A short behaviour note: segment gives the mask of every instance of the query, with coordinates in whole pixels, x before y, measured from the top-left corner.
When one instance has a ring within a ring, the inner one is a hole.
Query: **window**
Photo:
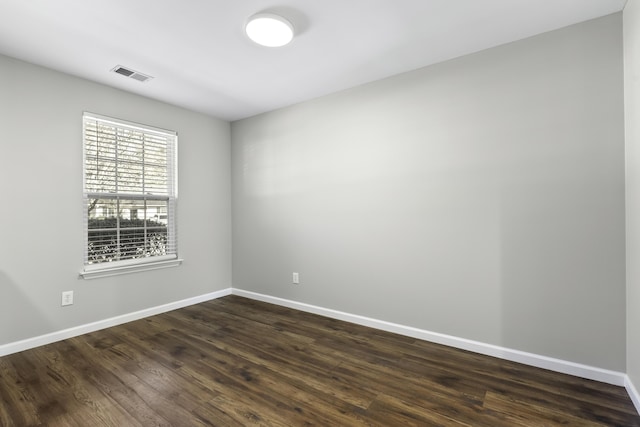
[[[83,278],[91,278],[144,269],[165,267],[179,264],[177,256],[176,215],[177,183],[177,133],[134,124],[92,114],[84,113],[83,119],[84,161],[84,196],[83,200],[85,237]]]

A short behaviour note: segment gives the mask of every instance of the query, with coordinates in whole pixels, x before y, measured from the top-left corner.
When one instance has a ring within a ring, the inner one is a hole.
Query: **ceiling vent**
[[[136,80],[140,82],[145,82],[153,78],[153,77],[124,67],[119,65],[114,67],[111,71],[129,78]]]

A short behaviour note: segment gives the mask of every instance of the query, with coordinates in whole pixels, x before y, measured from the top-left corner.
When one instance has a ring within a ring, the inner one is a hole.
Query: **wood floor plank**
[[[257,338],[255,332],[245,333],[241,327],[235,327],[232,336],[217,335],[211,342],[201,343],[210,349],[212,345],[221,351],[231,353],[255,364],[269,368],[276,371],[288,381],[297,385],[313,386],[317,390],[330,390],[331,395],[349,404],[364,407],[369,405],[376,393],[369,390],[356,389],[348,384],[338,384],[336,378],[331,376],[331,372],[341,360],[325,355],[324,349],[315,348],[306,337],[303,342],[290,342],[291,335],[282,337],[280,333],[272,332],[268,335],[262,334]],[[201,340],[203,335],[198,333],[190,335],[191,344],[203,350],[196,342]],[[238,324],[238,318],[233,320]],[[288,346],[282,341],[289,342]]]
[[[448,414],[446,409],[434,404],[427,407],[417,405],[413,402],[405,401],[395,396],[390,396],[383,393],[373,404],[369,409],[367,415],[373,425],[395,426],[397,425],[410,426],[436,426],[441,425],[467,427],[478,427],[480,424],[467,422],[463,421],[458,413]],[[492,427],[500,427],[497,423]]]
[[[573,377],[473,353],[236,296],[229,296],[0,358],[0,423],[1,427],[50,426],[132,426],[438,426],[640,426],[640,419],[624,388]]]
[[[38,403],[31,391],[27,383],[21,378],[20,371],[15,368],[11,362],[10,357],[0,358],[0,384],[4,385],[0,389],[0,396],[2,399],[0,407],[0,414],[2,414],[2,426],[23,425],[39,425],[40,421],[37,408]]]
[[[324,398],[322,387],[327,388],[322,382],[312,381],[312,377],[301,371],[298,378],[283,375],[283,369],[286,365],[279,363],[273,363],[259,357],[252,357],[258,351],[254,349],[247,350],[242,342],[236,342],[235,346],[216,347],[215,356],[200,359],[200,363],[211,369],[217,370],[216,378],[225,377],[225,390],[240,388],[246,393],[260,395],[263,390],[269,390],[268,396],[261,397],[278,400],[279,414],[288,414],[287,419],[292,420],[300,414],[310,415],[315,413],[314,419],[328,418],[332,425],[342,425],[346,422],[344,414],[338,409],[342,406],[352,409],[349,401],[343,400],[333,400],[329,405]],[[198,349],[202,344],[195,340],[191,341],[184,339],[185,346]],[[235,380],[239,383],[230,388],[230,382]],[[322,414],[316,413],[318,408],[325,408]],[[320,388],[309,389],[309,384],[313,384]],[[240,354],[242,363],[238,364]]]

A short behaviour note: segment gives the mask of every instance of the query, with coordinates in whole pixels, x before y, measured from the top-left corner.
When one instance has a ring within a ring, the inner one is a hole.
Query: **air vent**
[[[145,82],[153,78],[153,77],[124,67],[119,65],[114,67],[111,71],[129,78],[136,80],[140,82]]]

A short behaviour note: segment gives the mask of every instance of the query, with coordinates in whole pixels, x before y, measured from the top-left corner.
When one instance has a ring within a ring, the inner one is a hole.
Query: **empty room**
[[[117,0],[0,1],[0,426],[555,426],[640,426],[640,0],[327,0],[323,1]]]

